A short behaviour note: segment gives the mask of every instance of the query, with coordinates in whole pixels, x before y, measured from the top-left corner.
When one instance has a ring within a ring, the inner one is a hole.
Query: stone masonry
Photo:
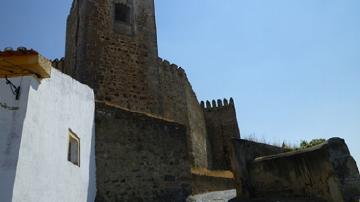
[[[214,101],[207,101],[205,107],[205,102],[201,102],[204,111],[208,135],[208,167],[213,170],[231,170],[231,164],[232,144],[231,140],[234,138],[240,138],[240,133],[236,117],[236,113],[233,99],[231,98],[229,102],[227,99]]]
[[[183,68],[162,59],[158,55],[154,0],[74,0],[67,22],[66,52],[64,58],[53,61],[53,66],[94,89],[96,101],[95,119],[96,133],[97,201],[173,201],[178,202],[184,201],[190,194],[236,188],[239,200],[245,199],[282,201],[294,197],[296,201],[313,201],[318,199],[327,201],[346,202],[359,195],[360,188],[358,170],[343,141],[334,138],[316,149],[292,153],[288,153],[285,149],[240,139],[240,132],[237,122],[234,99],[199,102]],[[217,174],[229,172],[233,171],[234,175],[224,176]]]
[[[234,162],[234,173],[236,176],[237,192],[239,201],[249,201],[249,199],[263,201],[291,201],[288,199],[303,199],[297,201],[352,202],[360,195],[360,177],[358,168],[347,147],[344,140],[339,138],[333,138],[320,145],[308,149],[289,152],[282,152],[281,148],[271,147],[267,145],[248,142],[241,140],[233,140],[235,145]]]
[[[85,0],[74,0],[67,24],[67,36],[65,60],[62,64],[59,60],[55,63],[67,73],[82,82],[94,88],[97,101],[102,101],[116,105],[124,109],[148,114],[183,124],[187,126],[189,150],[188,150],[193,166],[198,167],[207,167],[206,136],[206,129],[204,116],[201,108],[183,69],[158,57],[155,18],[154,0],[101,0],[97,1]],[[123,22],[116,20],[116,7],[120,5],[128,9],[129,21]]]
[[[94,89],[96,100],[96,152],[98,201],[164,201],[168,200],[181,201],[194,190],[219,190],[226,188],[233,188],[233,180],[219,177],[215,179],[210,176],[199,176],[191,173],[193,168],[218,169],[230,170],[229,161],[229,145],[230,137],[240,137],[233,101],[224,103],[224,109],[206,109],[200,105],[185,72],[181,67],[159,58],[157,48],[154,0],[74,0],[67,22],[66,53],[64,58],[52,61],[54,67],[88,85]],[[175,136],[178,131],[169,130],[169,123],[175,123],[186,130]],[[201,181],[202,188],[192,190],[192,185],[199,183],[199,179],[211,179]],[[149,128],[148,124],[155,125],[151,122],[156,122],[160,129]],[[221,134],[207,133],[208,129],[215,129]],[[211,185],[216,180],[222,182],[217,185]],[[142,121],[146,117],[150,121]],[[139,119],[141,113],[144,117]],[[172,155],[170,160],[168,154]]]
[[[97,201],[124,201],[135,202],[162,201],[166,202],[170,201],[179,202],[185,201],[186,197],[191,193],[191,175],[190,173],[191,165],[187,155],[186,127],[176,123],[147,116],[143,114],[131,112],[117,108],[112,107],[101,103],[97,103],[96,120],[96,135],[96,148],[97,185]]]

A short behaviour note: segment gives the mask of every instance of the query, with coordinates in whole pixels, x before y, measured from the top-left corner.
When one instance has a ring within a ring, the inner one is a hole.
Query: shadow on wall
[[[89,179],[88,190],[87,194],[88,194],[87,198],[87,202],[93,202],[95,201],[96,193],[96,171],[95,152],[95,123],[93,123],[92,131],[91,146],[90,154],[89,169]]]
[[[277,148],[269,145],[261,144],[243,140],[239,140],[234,139],[234,160],[233,168],[236,179],[238,199],[260,199],[267,198],[275,201],[282,198],[311,198],[304,201],[349,202],[360,195],[360,176],[358,168],[355,161],[352,157],[344,140],[340,138],[332,138],[324,143],[310,148],[296,151],[286,152],[281,152],[281,148]]]
[[[27,103],[29,84],[30,80],[25,77],[20,79],[11,79],[11,82],[15,85],[21,87],[21,92],[20,96],[18,100],[16,100],[14,95],[11,92],[8,85],[7,86],[4,79],[0,79],[0,101],[2,104],[0,107],[0,180],[0,200],[5,202],[12,201],[15,180],[20,147],[22,137],[23,125],[27,109]],[[38,88],[35,84],[32,88]]]

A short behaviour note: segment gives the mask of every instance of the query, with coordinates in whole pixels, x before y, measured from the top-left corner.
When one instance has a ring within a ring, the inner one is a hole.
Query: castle
[[[80,125],[69,127],[69,143],[68,160],[79,167],[81,154],[77,157],[71,155],[73,148],[75,153],[86,152],[85,161],[88,166],[83,172],[87,177],[74,178],[81,182],[77,191],[87,190],[85,195],[78,196],[70,191],[69,196],[79,197],[78,201],[185,201],[189,195],[211,191],[237,189],[238,200],[269,196],[274,197],[304,196],[336,201],[346,201],[350,199],[342,193],[358,196],[360,190],[358,170],[343,141],[339,139],[332,139],[315,150],[290,153],[285,149],[252,142],[241,139],[233,99],[219,99],[203,102],[199,102],[184,70],[176,65],[158,57],[154,0],[74,0],[67,22],[65,58],[53,60],[51,66],[57,69],[47,76],[59,85],[59,91],[63,92],[65,97],[72,88],[64,83],[71,83],[87,92],[74,94],[73,99],[78,106],[88,105],[88,116],[81,116],[82,111],[72,109],[61,113],[73,112],[73,122],[78,119],[84,122]],[[308,161],[323,162],[325,183],[309,188],[308,180],[316,179],[317,168],[309,169]],[[288,166],[284,173],[289,172],[289,177],[278,174],[284,165]],[[90,92],[82,84],[89,86],[94,92],[94,97],[90,99]],[[270,190],[277,184],[283,184],[275,193]],[[6,70],[3,76],[15,75],[22,75]],[[351,169],[348,173],[338,173],[338,169]],[[8,54],[19,54],[18,52],[4,51],[4,58]],[[1,119],[13,121],[10,114]],[[63,172],[77,172],[72,167]],[[326,176],[331,176],[332,183],[328,183]],[[352,185],[343,180],[352,178]],[[341,151],[321,155],[337,149]],[[81,140],[81,147],[85,146],[85,151],[79,150]],[[70,102],[58,102],[67,106]],[[70,201],[77,201],[73,198],[65,198]],[[27,57],[29,53],[19,51]],[[28,108],[33,105],[27,100]],[[291,172],[298,169],[296,176]],[[25,74],[34,74],[33,70]],[[76,131],[83,131],[81,136]],[[270,158],[259,158],[274,155]],[[300,185],[294,183],[298,179]],[[66,75],[76,80],[72,81]],[[70,117],[69,114],[60,117]],[[78,128],[74,133],[73,127]],[[71,121],[65,124],[72,125]],[[58,138],[62,137],[60,131]],[[308,176],[304,181],[303,176]],[[91,126],[93,120],[95,125]]]
[[[106,153],[116,155],[123,158],[131,156],[132,158],[115,164],[99,160],[97,162],[97,170],[104,169],[98,173],[98,183],[103,183],[104,191],[98,187],[98,195],[106,199],[116,196],[120,193],[105,194],[117,184],[108,183],[106,175],[110,175],[121,181],[129,172],[115,172],[120,168],[127,167],[128,171],[139,170],[134,173],[134,177],[146,172],[138,166],[144,163],[144,159],[136,157],[142,152],[148,153],[153,150],[154,154],[147,159],[150,164],[154,164],[158,155],[165,155],[168,165],[163,165],[171,171],[167,175],[162,169],[158,171],[165,174],[159,178],[164,178],[168,175],[173,184],[180,183],[176,182],[183,173],[176,173],[175,167],[181,170],[193,168],[204,168],[212,170],[230,170],[230,161],[231,137],[240,138],[240,133],[238,128],[233,100],[219,100],[206,105],[200,105],[183,69],[158,57],[154,1],[148,0],[85,1],[77,0],[73,3],[67,23],[66,51],[63,65],[59,69],[94,89],[97,104],[96,115],[96,137],[97,156],[101,156]],[[134,128],[128,123],[119,123],[120,119],[116,117],[115,112],[129,116],[147,115],[153,120],[184,125],[184,130],[178,135],[180,139],[175,138],[168,142],[163,143],[151,134],[146,134],[149,130],[142,121],[134,120]],[[187,194],[191,192],[190,188],[179,187],[170,192]],[[178,154],[166,155],[176,148],[180,146]],[[136,182],[138,187],[144,187],[147,183]],[[121,146],[134,148],[124,152]],[[136,163],[133,168],[129,168],[129,162]],[[187,153],[186,161],[178,161],[185,158],[183,152]],[[123,129],[119,130],[119,125],[123,125]],[[151,166],[143,169],[155,169]],[[153,189],[160,196],[159,190]],[[150,151],[145,149],[151,145]],[[152,193],[144,194],[150,197]]]

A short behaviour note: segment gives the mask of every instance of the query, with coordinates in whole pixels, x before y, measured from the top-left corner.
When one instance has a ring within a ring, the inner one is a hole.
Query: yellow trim
[[[14,54],[0,55],[0,78],[9,77],[25,76],[30,75],[35,75],[40,78],[49,78],[51,73],[51,66],[52,66],[51,62],[44,57],[37,53],[20,55],[15,52]]]
[[[68,160],[71,162],[69,158],[70,150],[70,146],[71,138],[75,140],[76,142],[77,140],[78,145],[77,143],[78,147],[78,162],[77,164],[72,162],[74,164],[80,167],[80,159],[81,161],[80,156],[81,156],[80,153],[80,138],[70,129],[69,128],[68,137],[69,137],[68,140]]]
[[[209,170],[206,168],[192,168],[191,171],[192,174],[195,175],[205,176],[214,177],[223,178],[234,179],[234,174],[229,170]]]

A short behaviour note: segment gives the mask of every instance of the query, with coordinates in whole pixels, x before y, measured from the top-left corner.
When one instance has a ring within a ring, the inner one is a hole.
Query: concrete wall
[[[191,192],[191,165],[187,153],[187,138],[185,126],[139,113],[131,112],[104,104],[98,103],[96,111],[96,151],[97,175],[98,201],[162,201],[174,201],[183,202]]]
[[[247,165],[248,179],[248,189],[250,198],[266,198],[270,199],[304,197],[331,202],[347,202],[360,195],[360,175],[356,163],[350,154],[344,140],[337,138],[332,138],[323,144],[309,149],[256,158],[254,161]],[[238,193],[239,195],[242,190],[239,190]]]
[[[202,104],[205,116],[206,125],[208,137],[208,156],[209,168],[215,170],[231,170],[231,162],[232,146],[231,142],[232,138],[240,138],[240,133],[237,121],[235,107],[232,98],[229,103],[227,100],[218,100],[217,103],[214,99],[211,105],[209,101],[207,101],[206,107],[204,101]]]
[[[0,138],[6,136],[6,144],[11,143],[19,144],[5,151],[5,161],[11,160],[10,167],[6,170],[15,169],[16,175],[14,181],[12,201],[34,201],[39,202],[44,201],[94,201],[96,190],[95,174],[94,137],[94,98],[93,91],[88,87],[53,69],[51,74],[51,78],[45,79],[40,82],[34,78],[24,77],[22,82],[28,85],[22,89],[19,108],[22,114],[17,116],[11,111],[10,117],[18,119],[12,120],[10,133],[1,134]],[[75,132],[80,138],[80,168],[67,160],[68,154],[68,130],[70,129]],[[16,158],[15,152],[11,149],[18,149],[17,165],[16,168],[13,164]],[[15,132],[12,128],[20,128]],[[0,201],[10,201],[9,198]],[[0,156],[2,161],[4,156]],[[4,183],[2,179],[0,183]]]
[[[15,85],[21,87],[21,93],[18,101],[16,100],[10,89],[9,85],[7,85],[5,79],[0,79],[0,180],[0,201],[5,201],[3,202],[11,201],[12,197],[19,155],[20,146],[24,121],[27,109],[28,92],[31,80],[30,76],[22,78],[16,78],[10,79]]]

